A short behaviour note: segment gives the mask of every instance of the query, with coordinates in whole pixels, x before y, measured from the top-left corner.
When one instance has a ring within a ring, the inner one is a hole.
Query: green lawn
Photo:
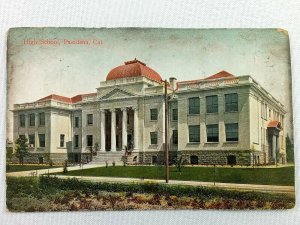
[[[9,165],[9,166],[6,171],[7,172],[14,172],[25,171],[34,170],[45,169],[52,168],[56,168],[59,166],[52,166],[52,167],[48,165]]]
[[[289,167],[275,168],[230,168],[216,167],[216,182],[231,183],[239,183],[275,185],[294,185],[294,165]],[[154,179],[164,179],[164,166],[129,166],[125,167],[119,166],[106,168],[102,167],[72,171],[71,171],[64,175],[77,176],[100,176],[123,177],[137,178]],[[188,180],[195,181],[214,182],[214,167],[185,167],[181,173],[174,167],[170,167],[170,180]],[[61,172],[56,174],[62,174]]]

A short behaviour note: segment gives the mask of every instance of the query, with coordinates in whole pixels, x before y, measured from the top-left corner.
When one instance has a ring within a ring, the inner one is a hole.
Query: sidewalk
[[[184,185],[195,186],[216,187],[234,190],[242,190],[266,192],[277,192],[288,193],[293,194],[295,190],[294,186],[285,186],[267,185],[247,184],[225,183],[202,182],[196,181],[188,181],[174,180],[170,180],[167,185]],[[116,183],[120,182],[125,183],[155,183],[166,184],[165,180],[147,179],[128,178],[114,177],[104,177],[82,176],[78,176],[56,175],[49,175],[54,176],[64,179],[73,178],[77,178],[78,180],[96,182],[105,182]],[[46,174],[51,173],[62,172],[63,168],[54,168],[50,169],[46,169],[27,171],[13,172],[5,174],[8,176],[12,176],[16,177],[21,176],[34,176]],[[83,165],[83,167],[77,166],[68,167],[68,171],[71,171],[85,169],[99,167],[103,167],[106,165],[97,164],[95,165],[91,164]]]
[[[46,174],[51,173],[63,172],[63,167],[58,167],[60,168],[51,168],[35,170],[25,171],[14,172],[10,172],[6,173],[6,176],[34,176]],[[106,165],[104,164],[85,164],[82,166],[73,166],[67,167],[68,171],[72,171],[77,170],[86,169],[98,167],[103,167]]]

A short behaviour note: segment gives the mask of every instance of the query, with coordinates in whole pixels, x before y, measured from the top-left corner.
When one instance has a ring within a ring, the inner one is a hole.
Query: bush
[[[9,172],[11,168],[10,164],[7,162],[6,165],[6,172]]]
[[[67,169],[68,165],[68,160],[65,160],[64,163],[63,169],[63,173],[67,173],[68,171],[68,167]]]

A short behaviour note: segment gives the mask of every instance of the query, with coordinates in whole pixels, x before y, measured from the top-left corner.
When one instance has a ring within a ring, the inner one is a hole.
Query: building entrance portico
[[[102,109],[100,111],[101,116],[100,123],[100,152],[114,152],[128,150],[132,150],[138,146],[137,139],[137,133],[138,129],[137,126],[138,122],[137,109],[132,107],[122,107],[124,108]]]

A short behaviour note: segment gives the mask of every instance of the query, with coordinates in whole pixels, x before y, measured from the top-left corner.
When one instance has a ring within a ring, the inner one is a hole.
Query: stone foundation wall
[[[258,151],[253,153],[251,162],[252,164],[250,165],[264,165],[268,164],[268,159],[267,161],[266,154],[264,152]]]
[[[68,155],[64,153],[32,153],[30,152],[25,158],[24,156],[23,163],[26,164],[49,164],[49,163],[51,159],[54,164],[63,164],[65,160],[68,160]],[[12,163],[19,163],[19,159],[15,156],[13,156],[12,159]]]
[[[154,151],[152,152],[140,152],[139,155],[139,162],[142,164],[164,164],[165,162],[165,153],[162,151]],[[169,162],[170,162],[174,161],[177,157],[177,151],[169,151]],[[153,157],[156,157],[156,159],[155,161]]]
[[[28,153],[30,154],[23,158],[23,163],[26,164],[45,164],[49,163],[50,155],[49,153]],[[18,158],[14,155],[12,158],[12,163],[19,163],[19,158]]]
[[[264,165],[267,160],[266,160],[264,152],[256,151],[258,152],[251,152],[250,150],[240,151],[231,151],[225,150],[227,151],[169,151],[169,160],[170,164],[174,164],[176,160],[181,157],[188,164],[212,165],[211,164],[225,165],[229,164],[229,157],[234,157],[236,165],[244,165],[248,166],[253,165]],[[81,163],[79,162],[87,163],[91,161],[91,155],[88,153],[71,153],[67,154],[63,153],[31,153],[24,158],[24,163],[44,164],[48,164],[50,159],[55,164],[63,164],[66,159],[71,163]],[[148,152],[144,152],[134,153],[137,158],[136,163],[145,164],[165,164],[165,155],[163,151],[150,151]],[[19,159],[14,156],[12,159],[12,163],[19,163]]]
[[[191,160],[191,156],[197,156],[198,158],[198,164],[212,164],[225,165],[229,164],[228,160],[228,156],[229,157],[235,156],[236,165],[251,165],[251,158],[250,151],[181,151],[183,152],[178,152],[178,157],[182,156],[183,160],[184,160],[190,164],[192,163]]]
[[[226,150],[226,151],[178,151],[169,151],[169,161],[171,164],[175,162],[176,158],[178,159],[181,157],[187,164],[191,164],[191,157],[197,158],[197,164],[210,165],[214,164],[223,165],[229,165],[228,157],[234,157],[235,159],[236,165],[242,165],[249,166],[254,164],[256,165],[260,165],[264,164],[265,158],[264,152],[256,152],[252,153],[248,150],[242,151],[230,151]],[[164,164],[165,158],[164,152],[160,151],[151,152],[139,152],[139,159],[140,163],[145,164]]]

